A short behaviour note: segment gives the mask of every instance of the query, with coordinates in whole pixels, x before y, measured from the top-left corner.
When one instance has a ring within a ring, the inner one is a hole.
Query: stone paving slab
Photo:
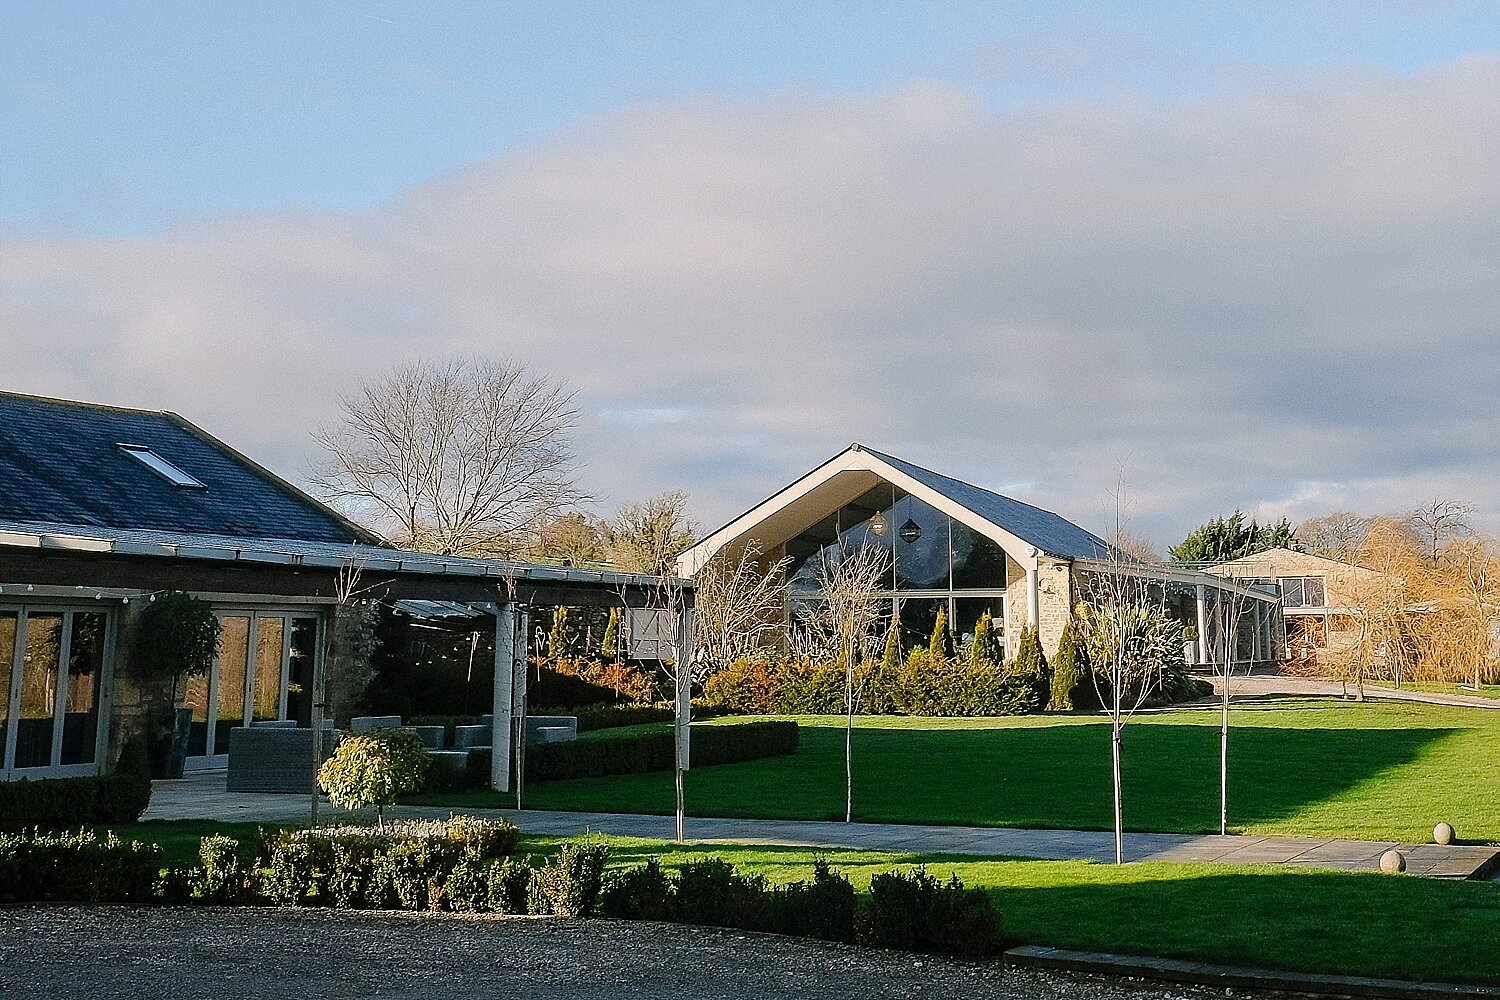
[[[988,857],[1007,856],[1051,860],[1114,861],[1113,835],[1106,831],[1055,830],[716,818],[688,818],[687,835],[692,842],[776,845],[820,849],[850,849],[919,854],[950,854]],[[1126,833],[1125,860],[1284,865],[1308,869],[1378,871],[1380,854],[1395,846],[1407,854],[1410,874],[1449,878],[1481,878],[1500,865],[1500,848],[1475,845],[1400,845],[1395,843],[1321,838]],[[305,822],[309,814],[310,796],[226,792],[224,772],[206,772],[175,781],[155,781],[152,801],[143,819],[210,819],[253,822]],[[674,839],[675,817],[655,815],[473,809],[463,812],[509,818],[530,833],[571,836],[592,832],[647,839]],[[447,807],[403,807],[388,810],[389,815],[440,819],[458,810]],[[319,808],[322,817],[351,817],[325,803]]]

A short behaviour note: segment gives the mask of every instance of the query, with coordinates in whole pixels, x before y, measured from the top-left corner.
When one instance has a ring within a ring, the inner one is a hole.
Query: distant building
[[[789,556],[787,614],[794,621],[800,604],[820,599],[815,573],[821,555],[840,546],[876,546],[887,552],[893,610],[885,615],[898,614],[905,645],[926,644],[940,610],[946,612],[952,633],[961,638],[972,633],[980,617],[989,612],[1010,652],[1022,627],[1036,627],[1047,655],[1052,655],[1076,603],[1088,597],[1090,574],[1130,572],[1132,560],[1114,552],[1103,539],[1057,514],[855,444],[710,534],[678,558],[678,574],[692,576],[720,552],[734,554],[753,540],[773,562]],[[1134,565],[1161,585],[1162,601],[1188,625],[1201,619],[1193,607],[1221,589],[1243,592],[1256,608],[1257,649],[1270,653],[1276,628],[1275,599],[1270,592],[1188,568]]]
[[[1378,572],[1354,564],[1285,548],[1277,548],[1206,568],[1207,572],[1254,584],[1274,586],[1280,595],[1285,625],[1285,657],[1291,661],[1326,665],[1330,656],[1353,645],[1357,637],[1357,624],[1353,616],[1360,588],[1379,578]]]

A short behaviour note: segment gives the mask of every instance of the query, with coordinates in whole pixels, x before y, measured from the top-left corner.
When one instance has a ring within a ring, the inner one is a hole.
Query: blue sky
[[[719,523],[855,440],[1106,529],[1122,476],[1134,528],[1166,547],[1203,519],[1235,509],[1293,521],[1339,509],[1396,513],[1439,495],[1473,502],[1486,526],[1500,523],[1500,88],[1500,3],[692,4],[16,2],[0,3],[0,388],[180,411],[295,480],[319,461],[310,431],[336,417],[338,394],[406,359],[466,354],[512,357],[577,389],[581,478],[602,509],[669,488],[687,488],[701,521]]]
[[[434,176],[565,131],[582,119],[621,108],[708,96],[750,100],[785,92],[877,92],[915,80],[945,81],[968,89],[989,105],[1134,93],[1178,100],[1234,91],[1274,78],[1291,85],[1321,71],[1376,67],[1401,73],[1495,47],[1500,37],[1500,5],[1489,3],[990,3],[531,3],[427,2],[164,3],[7,2],[0,44],[0,134],[12,137],[0,166],[0,231],[18,235],[87,234],[131,236],[155,233],[183,219],[305,205],[342,209],[372,206]]]

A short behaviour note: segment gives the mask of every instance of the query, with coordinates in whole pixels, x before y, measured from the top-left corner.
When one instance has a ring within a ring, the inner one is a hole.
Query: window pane
[[[57,681],[62,631],[62,616],[58,614],[40,614],[29,616],[27,623],[19,708],[17,720],[17,739],[14,764],[16,768],[50,766],[57,692]]]
[[[103,666],[106,619],[105,614],[77,612],[73,614],[68,669],[68,691],[63,724],[61,764],[87,764],[95,761],[98,726],[98,700],[99,680]]]
[[[971,640],[981,616],[987,611],[992,617],[991,630],[998,637],[1003,630],[1004,617],[1003,612],[1003,597],[956,597],[954,603],[953,633],[961,641]]]
[[[191,712],[191,723],[189,734],[187,755],[197,757],[207,754],[209,676],[189,676],[185,681],[184,704]]]
[[[946,610],[948,602],[945,598],[907,598],[900,601],[900,616],[902,632],[902,646],[905,651],[917,646],[925,646],[929,644],[939,611]]]
[[[1304,583],[1304,597],[1308,606],[1313,607],[1326,607],[1324,580],[1319,577],[1307,577]]]
[[[949,586],[949,545],[947,516],[914,497],[908,496],[899,500],[890,513],[887,534],[893,536],[897,588],[905,590],[947,590]]]
[[[11,687],[13,676],[14,646],[16,637],[18,617],[15,613],[0,613],[0,768],[4,767],[4,755],[8,740],[7,726],[9,719],[9,711]]]
[[[211,752],[216,755],[228,753],[229,731],[233,728],[243,726],[245,715],[245,690],[248,662],[249,618],[240,616],[224,617],[217,680],[216,726]]]
[[[260,618],[257,622],[257,648],[255,662],[253,705],[252,719],[259,721],[279,720],[281,709],[281,678],[284,618]]]
[[[952,525],[952,548],[953,586],[957,589],[1003,589],[1006,584],[1006,564],[1004,551],[997,543],[975,531],[966,525],[955,521]]]
[[[290,672],[287,705],[287,717],[295,720],[300,727],[311,727],[313,675],[316,654],[317,632],[317,620],[310,618],[295,618],[291,624],[290,657]]]

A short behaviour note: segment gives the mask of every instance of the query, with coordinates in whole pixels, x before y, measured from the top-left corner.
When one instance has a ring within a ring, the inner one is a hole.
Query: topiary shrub
[[[239,841],[223,834],[202,838],[199,849],[200,866],[190,892],[195,901],[213,904],[235,904],[244,900],[249,890],[249,873],[241,861]]]
[[[763,876],[741,874],[729,863],[718,857],[709,857],[686,862],[680,866],[672,900],[672,919],[679,922],[712,926],[732,927],[750,930],[769,930],[771,926],[771,905],[766,881]]]
[[[966,889],[956,875],[943,883],[920,866],[909,873],[894,871],[872,877],[869,898],[859,918],[860,940],[868,945],[905,950],[971,956],[991,955],[999,946],[999,920],[988,894],[982,890]]]
[[[489,867],[486,874],[487,890],[487,904],[490,912],[514,915],[522,915],[528,912],[531,885],[534,877],[533,871],[525,862],[507,859]]]
[[[351,810],[369,806],[376,806],[378,825],[384,827],[383,810],[401,795],[419,791],[422,787],[430,759],[420,739],[414,732],[391,728],[366,734],[344,736],[332,756],[318,771],[318,783],[335,806]]]
[[[772,927],[778,933],[851,943],[855,937],[856,894],[851,883],[822,859],[815,859],[812,882],[794,882],[772,889]]]
[[[673,884],[656,857],[650,857],[644,864],[612,873],[606,881],[601,894],[600,911],[603,916],[622,919],[636,919],[663,921],[671,919]]]
[[[533,914],[567,917],[585,917],[593,914],[602,890],[604,869],[610,853],[608,846],[600,842],[565,842],[556,854],[533,872],[528,910]]]

